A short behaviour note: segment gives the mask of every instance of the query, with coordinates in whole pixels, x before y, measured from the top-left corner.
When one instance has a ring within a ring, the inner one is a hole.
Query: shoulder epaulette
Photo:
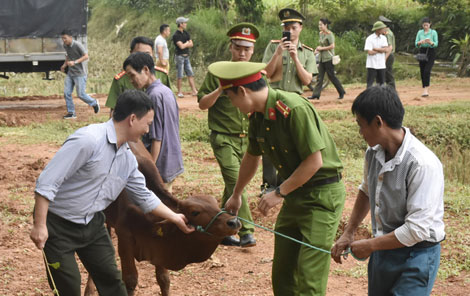
[[[271,43],[279,43],[282,41],[280,40],[271,40]]]
[[[118,80],[123,77],[126,73],[126,71],[124,70],[114,76],[114,79]]]
[[[166,74],[168,74],[168,71],[164,68],[159,67],[155,66],[155,68],[154,66],[155,70],[162,72]]]
[[[306,44],[302,44],[302,48],[303,47],[309,50],[314,51],[314,49],[310,47],[305,45]]]
[[[280,100],[279,99],[276,103],[276,108],[286,119],[290,113],[291,110],[290,109],[287,105]]]

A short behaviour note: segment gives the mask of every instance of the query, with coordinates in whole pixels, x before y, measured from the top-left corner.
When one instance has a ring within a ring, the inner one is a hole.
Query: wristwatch
[[[280,191],[280,186],[278,186],[277,188],[276,186],[275,193],[276,195],[280,197],[285,198],[287,197],[287,195],[283,195]]]

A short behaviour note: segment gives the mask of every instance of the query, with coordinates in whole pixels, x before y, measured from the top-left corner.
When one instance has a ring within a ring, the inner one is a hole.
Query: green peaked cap
[[[374,31],[388,27],[381,21],[376,21],[378,22],[375,22],[371,31]]]
[[[259,31],[257,27],[253,24],[247,22],[243,22],[234,25],[228,30],[227,35],[233,39],[240,38],[246,38],[252,41],[252,42],[256,42],[256,40],[259,36]],[[242,34],[237,34],[237,33],[241,33]]]
[[[266,67],[266,63],[238,62],[222,61],[220,62],[216,62],[209,65],[208,70],[209,72],[221,80],[221,84],[223,88],[227,88],[232,86],[243,85],[249,83],[243,80],[258,73]]]

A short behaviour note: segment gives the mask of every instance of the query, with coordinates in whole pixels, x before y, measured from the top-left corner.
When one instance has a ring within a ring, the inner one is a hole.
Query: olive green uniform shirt
[[[319,37],[319,44],[321,47],[325,47],[329,46],[335,42],[335,38],[332,32],[328,34],[323,34],[325,33],[320,32]],[[334,56],[334,49],[330,50],[320,51],[320,62],[325,62],[330,61],[332,60],[332,56]]]
[[[265,113],[255,113],[250,118],[248,152],[253,155],[259,155],[264,154],[268,156],[282,177],[286,179],[296,170],[302,161],[315,152],[321,151],[323,165],[311,179],[301,187],[308,187],[310,183],[335,176],[341,172],[343,167],[338,155],[335,144],[325,125],[311,103],[306,99],[297,94],[280,90],[274,90],[270,88],[269,90]]]
[[[123,71],[116,75],[115,75],[109,91],[107,100],[104,106],[114,109],[115,105],[116,105],[117,99],[125,90],[133,90],[136,88],[132,84],[130,79],[125,73],[125,71]],[[170,80],[167,74],[156,69],[155,74],[156,78],[159,79],[165,85],[172,89],[171,85]]]
[[[275,89],[279,89],[296,93],[301,94],[303,93],[303,85],[297,74],[295,63],[286,49],[282,54],[282,60],[283,70],[282,79],[276,82],[270,83],[270,86]],[[298,58],[306,71],[313,74],[318,74],[315,57],[312,49],[306,47],[299,41],[297,49]],[[275,52],[280,41],[276,41],[272,40],[268,45],[265,51],[262,62],[268,64]]]
[[[385,35],[387,39],[387,43],[390,45],[392,45],[392,53],[395,53],[396,46],[395,43],[395,37],[393,32],[389,29],[388,28],[388,33]]]
[[[227,95],[222,95],[216,100],[215,104],[208,109],[208,122],[210,130],[222,133],[233,134],[244,134],[248,133],[248,128],[249,124],[248,117],[232,104]],[[198,103],[202,98],[202,97],[216,90],[219,86],[219,80],[215,76],[208,72],[202,84],[199,89],[197,96],[198,98]]]

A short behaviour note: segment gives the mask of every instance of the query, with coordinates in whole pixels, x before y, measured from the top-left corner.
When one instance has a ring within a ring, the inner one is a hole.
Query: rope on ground
[[[56,286],[50,270],[50,265],[47,260],[46,255],[43,249],[42,252],[46,265],[46,268],[48,272],[49,276],[53,286],[53,294],[59,296],[59,293]]]
[[[329,254],[331,254],[331,251],[320,248],[301,241],[281,233],[276,231],[257,224],[248,220],[245,219],[238,216],[238,219],[250,224],[254,225],[254,226],[270,232],[274,234],[293,241],[300,244],[312,249]],[[346,251],[341,254],[341,256],[346,256],[349,254],[351,254],[353,258],[360,261],[364,261],[368,258],[359,258],[354,255],[350,248],[349,247]]]

